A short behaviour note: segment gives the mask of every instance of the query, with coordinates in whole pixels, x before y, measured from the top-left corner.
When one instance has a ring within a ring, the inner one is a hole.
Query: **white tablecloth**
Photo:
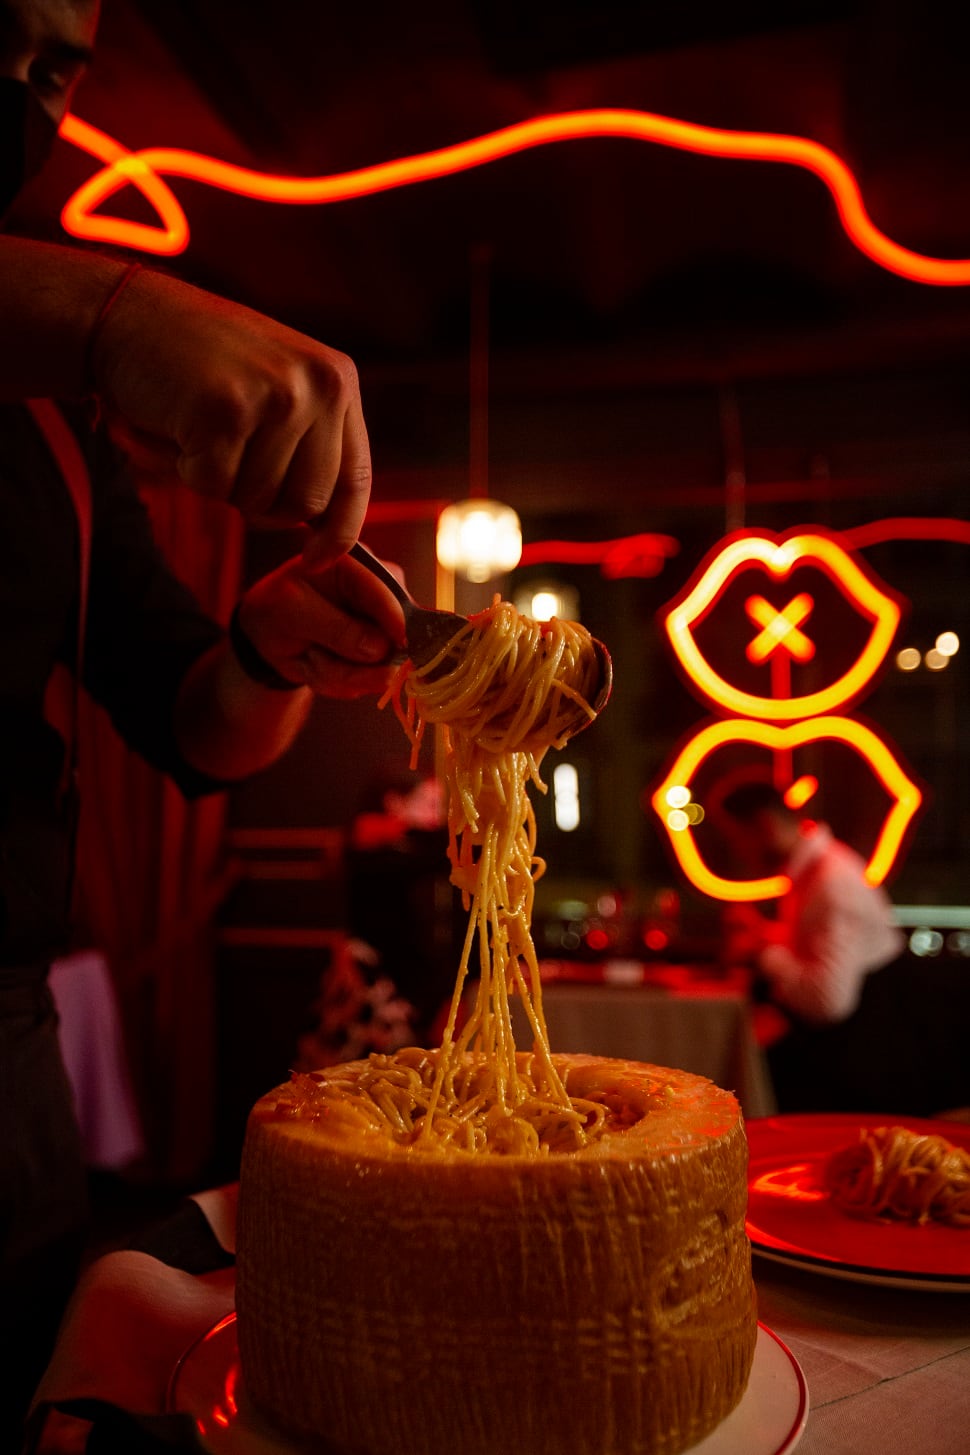
[[[810,1415],[796,1455],[966,1455],[970,1447],[970,1294],[898,1289],[854,1283],[771,1263],[756,1256],[754,1265],[760,1317],[788,1346],[803,1369],[809,1389]]]

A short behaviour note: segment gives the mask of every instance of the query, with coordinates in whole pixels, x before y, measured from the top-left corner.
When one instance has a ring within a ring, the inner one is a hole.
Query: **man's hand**
[[[238,623],[258,654],[288,681],[330,698],[351,698],[383,692],[392,678],[391,654],[404,640],[404,621],[399,603],[369,571],[344,555],[326,567],[311,567],[302,556],[291,560],[254,584],[238,603]],[[251,679],[228,639],[222,639],[192,665],[180,688],[175,714],[176,732],[184,755],[200,771],[224,781],[243,778],[274,763],[291,744],[305,722],[314,698],[309,691],[278,691]]]
[[[370,453],[354,364],[346,356],[255,312],[154,272],[143,272],[126,287],[100,329],[91,360],[95,386],[109,427],[140,473],[157,481],[177,479],[202,494],[228,500],[250,519],[288,525],[314,520],[315,528],[309,555],[317,567],[336,559],[357,539],[368,503],[371,481]]]
[[[390,678],[389,658],[404,642],[404,620],[400,605],[382,583],[356,561],[343,557],[323,568],[308,564],[302,556],[289,561],[248,589],[239,606],[240,625],[260,654],[288,679],[309,686],[318,694],[345,699],[384,691]]]

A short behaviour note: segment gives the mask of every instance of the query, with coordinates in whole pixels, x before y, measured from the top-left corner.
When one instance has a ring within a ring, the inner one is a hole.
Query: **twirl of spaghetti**
[[[919,1133],[898,1125],[861,1130],[858,1141],[833,1153],[826,1164],[824,1182],[835,1204],[854,1216],[873,1219],[884,1218],[920,1223],[937,1222],[970,1229],[970,1154],[939,1135]]]
[[[371,1056],[366,1073],[350,1084],[330,1083],[356,1117],[421,1152],[454,1151],[535,1154],[579,1149],[621,1113],[598,1102],[571,1097],[553,1062],[542,1005],[539,969],[531,932],[535,883],[545,868],[536,851],[536,825],[527,787],[546,791],[539,771],[547,749],[564,744],[578,724],[596,715],[590,704],[598,685],[598,662],[589,633],[579,624],[555,620],[540,624],[520,615],[509,603],[497,601],[474,617],[440,655],[419,668],[406,662],[384,701],[392,701],[412,743],[414,763],[427,725],[440,726],[444,740],[451,876],[470,915],[447,1024],[438,1050],[408,1049],[389,1056]],[[517,1055],[510,1012],[511,994],[522,999],[533,1041],[531,1053]],[[476,997],[463,1027],[457,1028],[472,954],[479,975]]]

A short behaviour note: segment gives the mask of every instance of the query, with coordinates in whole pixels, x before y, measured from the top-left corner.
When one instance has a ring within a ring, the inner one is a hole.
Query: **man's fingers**
[[[318,567],[341,556],[358,537],[368,505],[371,483],[370,452],[359,404],[341,423],[324,411],[314,414],[308,426],[296,419],[261,418],[250,435],[208,439],[198,453],[183,452],[178,465],[181,478],[193,488],[226,498],[249,519],[262,518],[283,525],[296,525],[314,517],[319,524],[312,560]]]
[[[307,605],[307,634],[313,645],[340,659],[351,663],[368,664],[385,662],[389,654],[389,645],[393,640],[384,629],[378,611],[356,614],[357,602],[342,596],[340,604],[336,604],[325,596],[313,591],[314,600]]]
[[[240,437],[223,436],[207,438],[198,446],[179,450],[177,461],[178,477],[187,487],[201,494],[235,503],[233,492],[244,453],[246,441]]]
[[[370,489],[370,455],[355,364],[345,355],[260,314],[158,274],[144,273],[135,288],[127,289],[101,333],[100,399],[105,410],[124,419],[131,433],[175,448],[178,478],[197,492],[229,501],[249,517],[270,516],[289,525],[324,516],[315,545],[315,559],[337,559],[359,535]]]
[[[314,567],[321,567],[343,556],[358,538],[362,529],[370,497],[372,482],[372,468],[369,442],[359,400],[356,396],[345,414],[340,442],[341,450],[331,495],[323,508],[303,517],[313,525],[304,546],[304,559]]]
[[[335,601],[348,613],[376,624],[396,647],[402,646],[405,639],[405,625],[403,611],[399,601],[375,575],[360,563],[345,555],[329,566],[319,567],[308,559],[308,554],[305,550],[298,570],[306,582],[323,599]]]
[[[268,420],[259,424],[247,442],[240,460],[236,476],[232,483],[228,499],[247,519],[283,526],[299,525],[303,518],[297,507],[289,516],[285,513],[283,494],[285,481],[292,470],[302,442],[302,434],[296,427],[286,431],[275,421]]]
[[[356,369],[347,357],[328,351],[325,361],[308,359],[304,373],[282,370],[279,390],[262,412],[257,430],[246,448],[231,499],[249,514],[263,514],[291,524],[320,518],[322,534],[317,547],[316,560],[339,558],[357,540],[368,504],[371,482],[370,450],[360,402]]]
[[[318,694],[345,697],[382,693],[390,683],[390,662],[395,648],[403,639],[403,615],[399,604],[385,586],[351,558],[344,555],[328,568],[311,572],[302,557],[295,557],[253,585],[245,595],[243,625],[257,649],[283,674],[306,683]]]
[[[179,479],[178,466],[179,452],[174,444],[134,429],[117,417],[106,418],[106,426],[113,443],[125,456],[132,472],[140,481],[151,484],[168,484]]]
[[[357,540],[363,527],[372,487],[373,475],[370,446],[359,396],[356,391],[344,417],[341,462],[335,489],[327,510],[330,534],[339,554],[344,554]]]
[[[343,661],[319,647],[309,647],[301,658],[301,679],[318,694],[345,699],[351,699],[366,695],[379,695],[384,692],[390,683],[392,672],[387,666],[364,667]]]

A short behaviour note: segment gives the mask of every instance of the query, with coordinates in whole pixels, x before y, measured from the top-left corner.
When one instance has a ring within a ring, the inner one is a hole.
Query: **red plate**
[[[856,1141],[861,1129],[892,1125],[943,1136],[953,1144],[970,1150],[970,1126],[961,1123],[894,1116],[864,1116],[857,1114],[802,1114],[753,1119],[747,1123],[749,1158],[748,1234],[754,1250],[765,1257],[845,1278],[893,1285],[962,1291],[970,1290],[970,1228],[959,1229],[937,1224],[916,1225],[853,1218],[838,1209],[823,1190],[820,1178],[829,1154]]]

